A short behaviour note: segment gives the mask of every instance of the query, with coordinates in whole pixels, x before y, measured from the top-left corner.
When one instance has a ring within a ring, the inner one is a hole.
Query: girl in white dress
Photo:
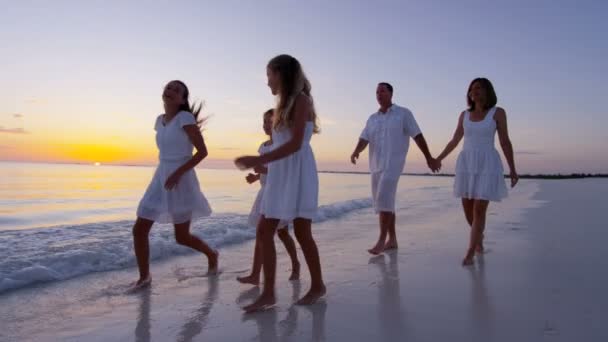
[[[175,240],[180,244],[204,253],[207,257],[209,272],[213,273],[217,270],[218,260],[218,252],[212,249],[202,240],[190,233],[190,220],[211,215],[211,208],[201,191],[194,169],[208,154],[200,129],[203,120],[197,120],[202,106],[189,106],[189,90],[182,81],[171,81],[165,86],[162,96],[165,112],[157,117],[155,125],[157,146],[159,150],[159,164],[151,181],[137,208],[137,219],[133,227],[134,247],[140,274],[140,278],[135,284],[136,289],[147,285],[152,281],[149,272],[149,232],[154,222],[174,224]],[[193,147],[196,147],[196,152],[193,156]]]
[[[274,95],[278,95],[278,104],[274,114],[272,138],[275,147],[272,151],[261,156],[249,156],[237,158],[234,163],[241,169],[252,168],[268,164],[268,174],[261,204],[261,217],[258,230],[259,238],[262,243],[264,282],[263,292],[257,300],[243,309],[248,312],[260,310],[273,306],[276,302],[275,291],[276,253],[273,236],[280,221],[293,222],[295,234],[304,254],[311,277],[311,287],[305,296],[295,303],[301,305],[309,305],[314,303],[325,294],[326,290],[323,280],[318,250],[311,232],[311,220],[316,217],[318,206],[318,178],[315,158],[310,143],[313,133],[318,132],[317,119],[310,93],[311,87],[297,59],[288,55],[280,55],[270,60],[267,66],[268,85]]]
[[[499,201],[507,196],[507,189],[505,183],[501,159],[494,145],[494,136],[498,131],[499,140],[510,170],[511,187],[515,186],[518,181],[518,175],[515,168],[512,145],[508,135],[506,113],[504,109],[496,107],[497,97],[490,81],[485,78],[476,78],[471,82],[467,94],[467,101],[469,109],[461,113],[454,136],[437,159],[441,162],[459,143],[464,136],[464,146],[457,159],[456,166],[454,188],[454,195],[462,198],[462,203],[466,219],[471,228],[469,246],[462,262],[463,265],[471,265],[476,251],[483,254],[483,233],[485,228],[486,216],[489,201]]]
[[[259,180],[261,187],[254,202],[249,218],[248,222],[251,227],[257,228],[260,221],[260,209],[267,176],[267,166],[259,166],[254,169],[255,173],[249,173],[246,178],[247,182],[251,184]],[[284,245],[292,263],[292,272],[288,280],[298,280],[300,266],[297,255],[295,243],[289,233],[288,226],[288,222],[281,221],[278,226],[277,234]],[[258,285],[262,268],[262,244],[259,240],[259,235],[256,234],[256,241],[254,251],[253,263],[250,275],[243,277],[236,277],[239,282],[246,284]],[[263,131],[271,138],[260,146],[258,151],[260,155],[266,154],[272,150],[273,143],[272,138],[272,129],[273,109],[269,109],[264,113],[263,120]]]

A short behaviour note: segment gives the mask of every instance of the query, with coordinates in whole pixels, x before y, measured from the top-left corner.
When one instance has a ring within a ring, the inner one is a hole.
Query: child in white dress
[[[268,174],[261,204],[261,217],[258,232],[262,243],[264,282],[263,292],[257,300],[243,309],[248,312],[262,310],[274,305],[276,301],[275,292],[276,254],[273,236],[280,221],[293,222],[295,235],[301,247],[311,275],[311,287],[307,294],[295,304],[309,305],[314,303],[325,294],[326,290],[323,280],[318,250],[311,231],[311,221],[317,216],[318,202],[318,178],[315,158],[310,143],[313,133],[318,132],[317,119],[310,93],[311,87],[297,59],[288,55],[279,55],[271,60],[267,66],[268,85],[274,95],[278,95],[278,104],[274,114],[272,138],[274,149],[261,156],[249,156],[237,158],[234,163],[241,169],[254,168],[268,163]]]
[[[483,235],[485,228],[486,214],[489,201],[499,201],[507,196],[507,190],[504,179],[502,162],[498,153],[494,146],[494,136],[498,131],[499,140],[510,169],[511,188],[518,182],[518,177],[515,167],[512,145],[508,135],[506,114],[503,108],[496,107],[497,97],[490,81],[484,78],[477,78],[471,82],[467,95],[469,109],[461,113],[454,136],[437,159],[441,162],[459,143],[464,136],[464,146],[457,159],[454,186],[454,195],[461,198],[465,216],[471,228],[469,245],[462,265],[472,265],[475,252],[483,253]]]
[[[255,169],[256,173],[249,173],[246,178],[247,182],[251,184],[259,180],[261,187],[257,195],[250,214],[248,222],[251,227],[257,228],[261,216],[260,211],[261,203],[266,182],[267,170],[267,166],[260,166]],[[288,280],[298,280],[300,265],[298,259],[294,241],[289,234],[288,227],[288,222],[280,222],[277,230],[277,234],[284,245],[292,262],[292,272]],[[256,233],[256,241],[254,250],[253,265],[250,275],[243,277],[237,277],[237,280],[242,283],[249,284],[258,285],[262,266],[262,252],[261,243]],[[273,108],[264,113],[263,120],[263,126],[264,132],[271,138],[260,146],[258,151],[260,155],[266,154],[272,150],[273,143],[272,138],[272,126]]]
[[[218,263],[218,252],[212,249],[202,240],[190,233],[190,222],[194,219],[211,215],[211,209],[201,190],[194,169],[208,154],[199,126],[203,122],[197,120],[201,106],[190,106],[188,89],[182,81],[171,81],[165,87],[162,96],[166,113],[157,117],[155,125],[157,146],[159,150],[159,164],[149,185],[139,204],[137,211],[137,219],[133,227],[134,247],[141,278],[134,284],[136,288],[143,287],[151,282],[149,271],[149,249],[148,234],[154,222],[174,224],[175,240],[180,244],[204,253],[207,257],[209,272],[216,272]],[[196,147],[196,152],[193,156],[193,147]]]

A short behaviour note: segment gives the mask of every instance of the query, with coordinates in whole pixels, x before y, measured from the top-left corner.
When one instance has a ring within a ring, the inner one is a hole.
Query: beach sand
[[[0,296],[1,341],[345,341],[608,341],[606,317],[608,278],[608,257],[606,224],[608,213],[603,196],[608,193],[608,180],[523,181],[503,203],[490,205],[486,235],[487,254],[477,258],[475,267],[460,266],[468,240],[468,230],[457,199],[448,207],[422,203],[430,208],[421,215],[409,215],[407,208],[401,208],[396,216],[400,249],[374,258],[365,252],[377,239],[377,218],[371,209],[360,210],[336,220],[326,221],[313,227],[320,251],[328,294],[321,302],[309,307],[292,306],[293,301],[309,289],[308,272],[300,250],[302,281],[288,282],[290,262],[280,242],[276,239],[278,255],[277,284],[278,306],[263,313],[243,314],[240,307],[252,301],[261,289],[237,283],[235,278],[246,273],[251,265],[253,241],[221,250],[221,274],[216,277],[205,277],[205,257],[197,255],[183,256],[152,264],[153,286],[136,294],[125,294],[126,285],[137,277],[136,269],[93,274],[65,281],[31,287]]]

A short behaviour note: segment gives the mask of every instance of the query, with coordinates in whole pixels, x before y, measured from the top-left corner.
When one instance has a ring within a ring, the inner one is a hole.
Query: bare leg
[[[132,229],[134,248],[140,276],[138,280],[135,284],[135,287],[145,286],[150,283],[151,279],[149,272],[149,243],[148,236],[154,222],[149,220],[138,217]]]
[[[296,218],[294,221],[294,231],[297,239],[302,249],[311,277],[311,287],[308,293],[298,301],[295,303],[298,305],[309,305],[313,304],[326,293],[326,288],[323,281],[319,254],[317,246],[312,236],[311,229],[311,219]]]
[[[385,243],[391,222],[391,218],[392,212],[380,212],[379,216],[379,220],[380,232],[378,240],[376,244],[373,248],[369,249],[368,252],[374,255],[377,255],[383,252],[385,247]]]
[[[474,214],[474,204],[475,200],[471,199],[462,198],[462,204],[465,215],[465,217],[468,223],[470,228],[472,229]],[[476,247],[476,252],[481,255],[484,251],[483,242],[483,230],[482,232],[481,239],[479,243]]]
[[[259,227],[259,222],[258,224],[258,228],[256,231],[256,240],[255,244],[254,251],[253,263],[250,275],[243,277],[237,277],[237,280],[242,283],[245,284],[259,285],[260,279],[260,275],[262,268],[262,244],[260,240]]]
[[[263,216],[262,217],[259,224],[258,234],[262,243],[262,259],[264,278],[263,292],[252,304],[248,305],[243,308],[247,313],[263,310],[276,303],[275,288],[276,264],[276,251],[274,241],[274,234],[279,221],[276,219],[268,219]]]
[[[474,200],[473,218],[472,229],[471,228],[469,247],[465,256],[462,262],[463,265],[472,265],[476,247],[478,246],[481,240],[482,233],[484,229],[485,225],[486,215],[487,209],[489,202],[486,200]]]
[[[195,236],[190,233],[190,220],[184,223],[174,224],[174,228],[175,238],[177,243],[191,248],[203,253],[207,256],[208,262],[208,271],[212,273],[216,272],[218,267],[218,261],[219,253],[215,250],[208,246],[207,243]]]
[[[280,239],[283,243],[286,249],[286,250],[290,257],[292,265],[292,273],[288,280],[298,280],[300,275],[300,265],[297,254],[295,243],[290,235],[287,226],[282,228],[278,229],[278,235]]]
[[[388,250],[397,249],[398,247],[397,239],[396,234],[396,217],[395,213],[391,213],[390,225],[388,231],[388,241],[385,246],[383,250]]]

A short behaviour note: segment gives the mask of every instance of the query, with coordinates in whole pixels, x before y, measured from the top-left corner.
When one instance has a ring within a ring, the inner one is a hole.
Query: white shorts
[[[371,174],[372,182],[372,199],[374,208],[376,213],[383,212],[395,212],[395,200],[399,176],[391,176],[381,172]]]

